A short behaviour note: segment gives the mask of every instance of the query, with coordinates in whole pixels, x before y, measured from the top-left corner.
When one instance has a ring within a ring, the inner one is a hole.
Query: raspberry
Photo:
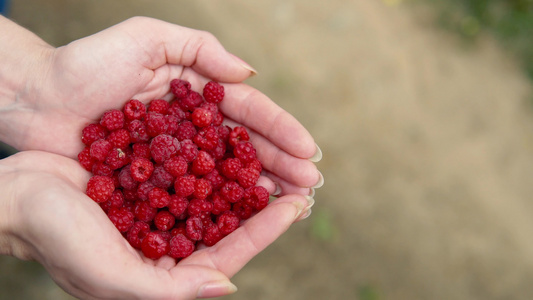
[[[223,175],[227,178],[231,180],[233,180],[237,179],[240,169],[242,169],[243,165],[240,159],[236,158],[229,158],[225,160],[224,160],[221,166],[221,170]]]
[[[253,208],[249,205],[242,201],[240,201],[234,204],[231,211],[235,213],[241,220],[245,220],[251,217],[253,212]]]
[[[240,185],[245,189],[254,186],[257,182],[259,178],[260,174],[257,170],[250,168],[241,168],[238,172],[237,179]]]
[[[182,155],[178,155],[168,159],[165,161],[163,166],[165,170],[171,174],[172,176],[177,177],[183,176],[187,171],[188,166],[187,162]]]
[[[137,157],[132,161],[130,165],[131,175],[134,180],[138,182],[145,182],[149,179],[152,174],[154,170],[154,166],[152,162],[148,159],[143,157]]]
[[[209,181],[211,184],[213,190],[217,190],[220,189],[225,182],[225,180],[223,176],[221,176],[217,170],[218,169],[213,169],[213,170],[204,176],[203,178]]]
[[[187,162],[191,162],[195,159],[198,154],[199,150],[196,144],[192,141],[188,139],[186,139],[181,141],[181,145],[180,154]]]
[[[215,215],[219,215],[224,212],[227,211],[231,210],[231,207],[232,209],[231,203],[224,199],[221,195],[217,193],[212,196],[212,198],[213,208],[211,212]]]
[[[242,141],[237,143],[234,147],[234,153],[235,157],[239,158],[243,163],[251,162],[252,160],[256,158],[256,151],[251,142],[246,141],[242,142]]]
[[[180,106],[178,101],[174,101],[170,103],[170,106],[167,112],[169,116],[170,115],[175,116],[179,119],[177,120],[180,121],[187,119],[188,113],[182,110]]]
[[[108,165],[104,163],[101,162],[97,162],[93,165],[92,170],[93,175],[98,175],[103,176],[110,177],[114,174],[114,170]]]
[[[170,83],[170,89],[172,93],[173,94],[179,99],[186,97],[191,89],[191,84],[187,81],[179,79],[173,79]]]
[[[199,151],[199,152],[195,160],[193,161],[192,166],[192,170],[193,174],[198,175],[204,175],[212,171],[215,167],[215,162],[214,160],[207,152],[203,151]]]
[[[157,213],[157,209],[151,206],[149,202],[145,201],[136,201],[133,208],[133,212],[136,219],[141,221],[148,222],[152,221],[155,217]]]
[[[242,199],[242,198],[244,194],[244,190],[237,182],[233,181],[227,181],[221,189],[221,194],[224,199],[232,203],[235,203]]]
[[[126,237],[131,246],[136,249],[141,249],[141,243],[142,241],[150,231],[150,227],[147,222],[140,221],[136,221],[127,233]]]
[[[169,108],[169,103],[166,101],[162,99],[155,99],[151,101],[148,108],[148,112],[154,112],[162,114],[166,114]]]
[[[156,112],[149,112],[146,116],[145,122],[146,130],[149,136],[154,137],[155,137],[166,132],[168,128],[168,125],[166,119],[164,115]]]
[[[231,211],[227,211],[223,213],[217,218],[217,224],[221,234],[226,235],[227,235],[234,231],[239,227],[240,221],[239,217],[233,212]]]
[[[181,234],[177,234],[171,238],[170,243],[170,250],[168,253],[168,255],[174,258],[183,258],[187,257],[193,253],[195,249],[195,245],[193,241],[189,240],[185,235]]]
[[[180,141],[186,140],[187,139],[191,139],[196,135],[197,131],[194,125],[191,121],[185,120],[180,123],[175,134],[175,137]]]
[[[110,198],[112,194],[115,189],[114,181],[110,177],[104,176],[99,176],[97,175],[90,178],[87,184],[86,194],[96,202],[101,203],[106,201]]]
[[[219,111],[213,115],[212,124],[215,126],[219,126],[223,124],[224,118],[223,114]]]
[[[166,190],[156,187],[155,186],[148,194],[148,198],[150,205],[151,206],[155,208],[161,208],[165,207],[169,204],[170,200],[170,196],[168,192]]]
[[[254,169],[255,170],[260,173],[261,173],[262,169],[262,165],[260,161],[257,158],[250,161],[246,164],[246,168]]]
[[[91,171],[94,164],[97,160],[93,158],[90,154],[90,149],[89,147],[85,147],[78,155],[78,160],[85,170],[86,169],[87,171]]]
[[[184,175],[184,176],[176,178],[174,185],[175,193],[177,195],[181,197],[186,197],[191,195],[194,193],[195,185],[194,186],[195,180],[196,180],[194,175]]]
[[[154,218],[154,224],[156,228],[162,231],[166,231],[171,230],[175,223],[175,217],[170,212],[162,210],[158,212]]]
[[[175,138],[169,135],[165,134],[161,134],[153,138],[150,144],[150,151],[152,159],[157,163],[161,164],[167,159],[177,154],[180,149],[180,142]]]
[[[119,190],[115,190],[112,194],[109,200],[108,200],[104,202],[100,203],[101,208],[107,213],[108,213],[110,209],[116,209],[121,208],[124,204],[124,197],[123,193]]]
[[[198,199],[205,199],[211,194],[212,190],[212,186],[210,181],[200,178],[202,179],[197,179],[195,183],[195,190],[193,194],[194,197]]]
[[[99,124],[88,124],[82,131],[81,141],[87,146],[89,146],[95,141],[100,139],[104,139],[107,134],[107,130],[102,126]]]
[[[121,187],[122,187],[127,190],[133,190],[137,188],[138,183],[132,176],[130,165],[128,165],[121,169],[121,170],[118,175],[118,179]]]
[[[205,127],[211,124],[213,118],[213,114],[209,111],[206,109],[199,107],[195,108],[191,116],[192,122],[195,126],[201,127]]]
[[[203,95],[206,101],[213,103],[218,103],[222,101],[224,97],[224,87],[218,83],[214,81],[210,81],[204,86],[203,91]]]
[[[146,108],[144,104],[138,100],[134,99],[131,99],[124,105],[123,112],[126,118],[130,120],[139,120],[144,118],[146,114]]]
[[[167,129],[165,132],[166,134],[174,136],[179,128],[180,120],[177,116],[171,115],[166,115],[165,117],[165,121],[167,124]]]
[[[200,217],[196,216],[191,216],[193,217],[188,218],[186,222],[186,236],[190,239],[194,241],[197,241],[202,239],[203,235],[203,223]]]
[[[113,148],[108,154],[105,160],[105,164],[106,164],[113,170],[119,169],[129,163],[129,159],[122,149],[118,148]]]
[[[107,130],[111,131],[123,128],[125,119],[123,112],[119,110],[115,109],[111,110],[109,110],[105,112],[104,113],[100,120],[100,125],[104,126]]]
[[[211,225],[205,229],[205,233],[203,237],[203,241],[206,246],[212,246],[214,245],[224,237],[222,233],[221,233],[217,224],[213,224]]]
[[[213,208],[213,204],[210,202],[203,199],[194,199],[189,202],[189,205],[187,209],[189,215],[194,216],[201,215],[199,214],[206,213],[210,213]]]
[[[225,125],[223,126],[218,126],[217,128],[217,132],[220,139],[225,143],[229,141],[229,137],[232,130],[229,126],[225,126]]]
[[[247,189],[246,189],[243,197],[243,201],[250,206],[257,210],[261,210],[267,206],[269,201],[269,194],[265,187],[259,186],[253,186]]]
[[[134,143],[140,143],[149,141],[150,137],[148,134],[147,129],[145,125],[142,121],[138,120],[134,120],[130,122],[129,122],[127,126],[127,128],[129,132],[130,137],[130,141]]]
[[[91,144],[90,149],[90,153],[91,157],[92,157],[98,161],[104,161],[108,154],[112,149],[113,148],[112,144],[104,139],[99,139]]]
[[[161,233],[157,232],[149,232],[144,238],[141,243],[141,250],[145,257],[155,260],[161,257],[169,252],[170,248],[169,243],[164,238]]]
[[[222,139],[218,139],[216,144],[214,148],[208,151],[216,160],[220,160],[221,159],[225,156],[226,152],[226,145]]]
[[[177,236],[175,235],[181,234],[185,236],[186,236],[186,228],[185,230],[186,223],[184,222],[180,222],[175,225],[175,227],[170,232],[172,237]]]
[[[137,196],[140,200],[147,201],[148,199],[148,193],[156,186],[149,181],[145,181],[147,182],[140,183],[137,188]]]
[[[202,96],[198,93],[194,91],[191,90],[187,96],[178,100],[182,109],[186,111],[191,111],[196,107],[197,107],[204,101]]]
[[[133,152],[133,156],[137,158],[141,158],[151,159],[149,144],[145,143],[136,143],[132,145]]]
[[[173,214],[176,218],[180,217],[187,209],[189,202],[186,198],[177,196],[178,195],[171,195],[171,197],[170,201],[168,205],[168,211]]]
[[[203,150],[210,150],[214,149],[217,145],[219,139],[217,130],[214,126],[210,126],[201,129],[197,133],[192,139],[196,145],[198,145],[199,148]]]
[[[163,166],[160,165],[155,167],[154,171],[150,179],[150,182],[155,185],[155,186],[163,189],[167,189],[171,187],[173,185],[174,181],[174,177],[169,173],[165,170]]]
[[[108,135],[106,139],[115,147],[124,149],[129,146],[130,142],[131,142],[130,133],[125,129],[119,129],[112,132]]]
[[[244,127],[240,126],[235,126],[229,135],[229,140],[228,140],[230,145],[234,146],[241,141],[247,141],[249,140],[249,136],[247,131]]]
[[[116,227],[120,232],[126,232],[133,226],[134,222],[134,216],[132,212],[128,209],[124,207],[116,209],[111,209],[108,214],[108,216],[111,221]]]

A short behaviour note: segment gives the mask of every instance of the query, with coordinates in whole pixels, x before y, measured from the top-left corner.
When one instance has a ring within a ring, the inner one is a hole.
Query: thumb
[[[213,34],[208,32],[184,27],[159,20],[145,17],[134,17],[117,25],[128,33],[141,45],[143,50],[153,55],[146,66],[155,69],[165,64],[172,64],[190,67],[196,72],[208,78],[222,82],[240,82],[257,73],[252,67],[241,59],[227,51]]]

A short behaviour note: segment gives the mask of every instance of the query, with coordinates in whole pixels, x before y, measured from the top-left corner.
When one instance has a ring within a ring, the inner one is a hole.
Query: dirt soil
[[[318,165],[326,180],[325,186],[315,192],[316,205],[310,218],[295,225],[275,243],[246,266],[233,280],[240,289],[236,294],[222,299],[278,299],[293,300],[326,299],[531,299],[533,295],[533,198],[533,113],[531,105],[531,86],[516,61],[489,37],[482,37],[474,44],[468,44],[434,25],[432,15],[427,8],[403,4],[401,0],[215,1],[121,1],[28,0],[12,2],[11,17],[56,46],[93,33],[135,15],[146,15],[214,33],[229,50],[246,60],[260,72],[247,82],[264,92],[299,119],[315,137],[325,156]],[[39,265],[2,256],[0,263],[0,299],[70,299],[49,278]]]

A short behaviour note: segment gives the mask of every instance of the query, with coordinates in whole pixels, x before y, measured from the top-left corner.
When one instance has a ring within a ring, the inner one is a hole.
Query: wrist
[[[2,190],[2,194],[0,197],[0,255],[10,255],[22,259],[31,259],[25,242],[21,239],[17,233],[17,228],[21,228],[18,224],[19,212],[18,204],[15,198],[16,192],[14,189],[17,179],[19,173],[16,168],[10,166],[8,161],[14,158],[7,158],[0,161],[0,190]]]
[[[0,80],[0,140],[20,150],[24,142],[24,130],[35,110],[35,106],[30,99],[38,89],[40,81],[39,77],[46,73],[46,68],[54,49],[37,36],[4,17],[0,16],[0,30],[2,34],[0,38]]]

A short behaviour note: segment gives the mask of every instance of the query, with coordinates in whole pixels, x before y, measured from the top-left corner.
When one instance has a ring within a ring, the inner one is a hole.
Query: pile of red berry
[[[86,147],[79,153],[78,158],[82,166],[93,174],[87,184],[86,194],[101,206],[111,221],[134,248],[141,250],[146,257],[154,259],[167,255],[178,259],[188,257],[201,243],[210,247],[239,227],[241,221],[267,206],[270,196],[265,188],[256,185],[262,168],[246,129],[240,126],[232,128],[222,124],[224,117],[217,107],[224,97],[224,87],[213,81],[206,83],[201,94],[191,89],[191,84],[185,80],[175,79],[169,85],[175,99],[170,102],[157,98],[146,105],[135,99],[129,100],[122,109],[109,110],[104,113],[98,123],[89,124],[83,129],[81,138]]]

